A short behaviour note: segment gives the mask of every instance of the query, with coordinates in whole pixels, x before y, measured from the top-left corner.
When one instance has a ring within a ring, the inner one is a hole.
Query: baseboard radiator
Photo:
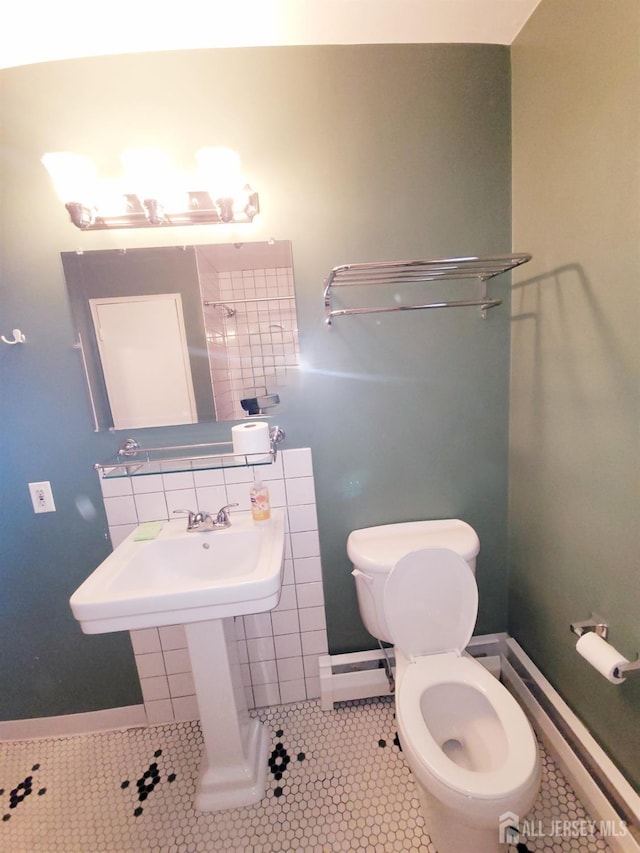
[[[607,833],[605,840],[613,853],[640,853],[640,797],[557,692],[514,639],[501,632],[472,638],[467,651],[503,682],[525,710],[537,734],[564,774],[589,813],[598,823],[613,828],[613,834]],[[393,647],[341,655],[326,655],[319,658],[321,702],[322,710],[331,710],[336,702],[392,695],[385,669],[385,658],[393,659]]]

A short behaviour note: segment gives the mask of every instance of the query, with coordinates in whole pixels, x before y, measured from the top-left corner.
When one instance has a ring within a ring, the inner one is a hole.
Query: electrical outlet
[[[56,510],[50,483],[46,481],[44,482],[29,483],[28,485],[33,506],[34,513],[38,513],[55,512]]]

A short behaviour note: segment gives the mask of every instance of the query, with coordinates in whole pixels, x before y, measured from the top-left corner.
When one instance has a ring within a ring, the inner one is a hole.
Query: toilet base
[[[416,782],[419,799],[426,824],[426,829],[438,853],[497,853],[506,853],[508,846],[499,842],[499,829],[497,825],[488,829],[468,826],[462,823],[460,815],[447,809]]]

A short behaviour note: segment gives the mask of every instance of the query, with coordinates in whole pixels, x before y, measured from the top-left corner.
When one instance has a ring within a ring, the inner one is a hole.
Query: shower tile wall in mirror
[[[290,241],[263,242],[61,253],[71,307],[86,370],[96,429],[122,429],[241,419],[247,414],[240,401],[247,398],[260,398],[276,393],[286,382],[288,371],[297,367],[299,358],[292,254]]]

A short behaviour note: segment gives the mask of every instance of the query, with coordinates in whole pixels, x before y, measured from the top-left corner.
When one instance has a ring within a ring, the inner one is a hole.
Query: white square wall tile
[[[170,699],[166,699],[152,700],[145,703],[145,710],[148,724],[152,725],[166,723],[174,721],[174,711]]]
[[[227,504],[227,494],[225,485],[223,484],[208,486],[196,486],[196,499],[197,509],[207,512],[213,515],[218,512],[221,508]]]
[[[281,701],[280,696],[279,686],[276,682],[272,684],[255,685],[253,689],[254,703],[254,707],[266,707],[280,704]]]
[[[143,697],[145,703],[155,700],[169,698],[169,688],[166,676],[154,676],[156,677],[140,678],[140,684]]]
[[[326,631],[326,620],[325,611],[323,606],[318,607],[302,608],[298,611],[301,632],[306,632],[318,630]]]
[[[299,618],[299,612],[296,608],[291,610],[272,611],[272,615],[273,635],[276,636],[297,633],[300,631]]]
[[[304,679],[304,670],[302,658],[301,656],[298,657],[285,658],[277,661],[278,682],[290,681],[298,679]]]
[[[320,678],[309,678],[305,679],[306,689],[308,699],[314,699],[320,697]]]
[[[137,515],[134,500],[132,495],[104,498],[105,512],[109,526],[127,524],[133,524],[137,523]]]
[[[103,498],[130,495],[132,492],[132,485],[131,478],[123,477],[117,477],[115,478],[100,478],[100,484]]]
[[[132,524],[112,526],[109,527],[109,535],[112,547],[114,549],[123,542],[126,537],[134,530],[138,527],[137,521],[136,523]]]
[[[273,637],[264,637],[260,638],[247,640],[247,646],[249,661],[252,662],[271,660],[275,659],[275,649]]]
[[[161,646],[158,628],[147,628],[145,629],[139,629],[130,631],[130,637],[134,653],[135,655],[155,652],[161,652]]]
[[[250,483],[242,483],[238,484],[228,484],[226,487],[228,503],[236,503],[239,505],[234,509],[237,511],[246,511],[251,508],[250,499]],[[233,516],[231,513],[231,518],[233,522]]]
[[[165,497],[167,505],[168,517],[172,519],[180,516],[176,515],[177,511],[186,510],[196,511],[196,503],[197,501],[195,489],[174,490],[165,492]],[[185,523],[185,528],[187,523],[187,514],[183,515]]]
[[[281,702],[286,704],[303,701],[307,698],[307,693],[306,684],[304,679],[300,679],[301,680],[288,681],[280,683],[280,690]]]
[[[305,655],[316,654],[328,654],[328,644],[326,631],[317,630],[315,631],[305,632],[301,634],[303,652]]]
[[[278,671],[275,660],[269,660],[265,661],[258,661],[250,663],[251,682],[255,690],[256,685],[274,683],[278,682]]]
[[[164,651],[163,655],[165,671],[169,675],[180,673],[191,672],[191,664],[188,649],[182,649],[168,650]]]
[[[174,697],[170,700],[173,707],[175,721],[183,721],[200,719],[200,714],[196,695],[188,695],[190,696]]]
[[[206,470],[193,471],[194,482],[196,489],[209,487],[224,486],[224,473],[222,469],[210,469]]]
[[[130,478],[134,495],[135,494],[139,494],[157,492],[164,492],[164,487],[162,477],[159,473],[153,475],[134,477]]]
[[[289,585],[294,584],[295,581],[293,560],[290,557],[289,559],[285,558],[284,562],[283,581],[283,585]],[[290,539],[287,535],[286,540]]]
[[[185,672],[181,673],[168,675],[169,692],[172,698],[175,697],[186,696],[195,694],[195,686],[193,676],[191,672]]]
[[[314,477],[304,477],[300,478],[286,479],[287,504],[290,506],[310,504],[315,504],[315,498]]]
[[[162,473],[163,483],[165,491],[186,490],[192,490],[194,487],[194,480],[192,472],[174,472],[163,474]]]
[[[236,645],[238,660],[241,664],[248,663],[248,650],[247,641],[243,639],[236,640]]]
[[[166,520],[168,519],[168,512],[164,492],[155,492],[153,493],[146,493],[136,494],[134,498],[138,518],[139,522]]]
[[[294,571],[295,583],[300,584],[309,583],[317,581],[322,582],[322,568],[320,556],[314,556],[310,557],[297,557],[294,563]]]
[[[239,617],[234,617],[234,621],[235,635],[238,640],[246,638],[246,634],[245,629],[244,620],[242,616],[237,616]]]
[[[244,616],[244,623],[245,635],[247,639],[272,636],[272,625],[270,612],[254,614]]]
[[[313,475],[312,457],[310,448],[295,448],[282,451],[284,469],[286,477],[304,477]]]
[[[324,602],[323,587],[321,582],[315,582],[311,583],[302,583],[296,584],[296,594],[299,608],[304,608],[322,606]]]
[[[158,629],[159,630],[161,646],[164,651],[182,648],[187,648],[187,643],[184,625],[174,625],[172,626],[164,626]]]
[[[318,521],[316,508],[315,504],[305,504],[307,505],[289,506],[288,511],[290,532],[300,532],[318,530]]]
[[[277,454],[275,462],[273,462],[268,466],[261,466],[260,471],[262,480],[267,482],[276,479],[283,479],[284,475],[282,458],[282,454],[281,452]]]
[[[275,479],[264,483],[267,485],[269,491],[270,505],[275,508],[286,507],[287,503],[287,499],[285,483],[284,479]]]
[[[303,662],[305,678],[319,678],[319,655],[315,654],[303,656]]]
[[[293,633],[274,637],[274,644],[277,661],[284,658],[300,656],[302,653],[301,637],[299,633]],[[308,673],[311,674],[318,674],[316,673]]]
[[[288,585],[282,585],[280,597],[277,607],[270,613],[285,610],[293,610],[297,608],[296,587],[292,584]]]
[[[254,480],[253,467],[241,467],[224,469],[224,480],[226,485],[245,484],[252,484]],[[261,468],[260,466],[255,469],[256,477],[260,476]]]
[[[291,547],[292,555],[295,561],[300,558],[316,556],[320,557],[320,548],[318,531],[308,531],[308,532],[291,533]]]
[[[165,670],[164,659],[161,652],[154,652],[150,653],[136,655],[135,660],[139,677],[141,678],[165,675]]]

